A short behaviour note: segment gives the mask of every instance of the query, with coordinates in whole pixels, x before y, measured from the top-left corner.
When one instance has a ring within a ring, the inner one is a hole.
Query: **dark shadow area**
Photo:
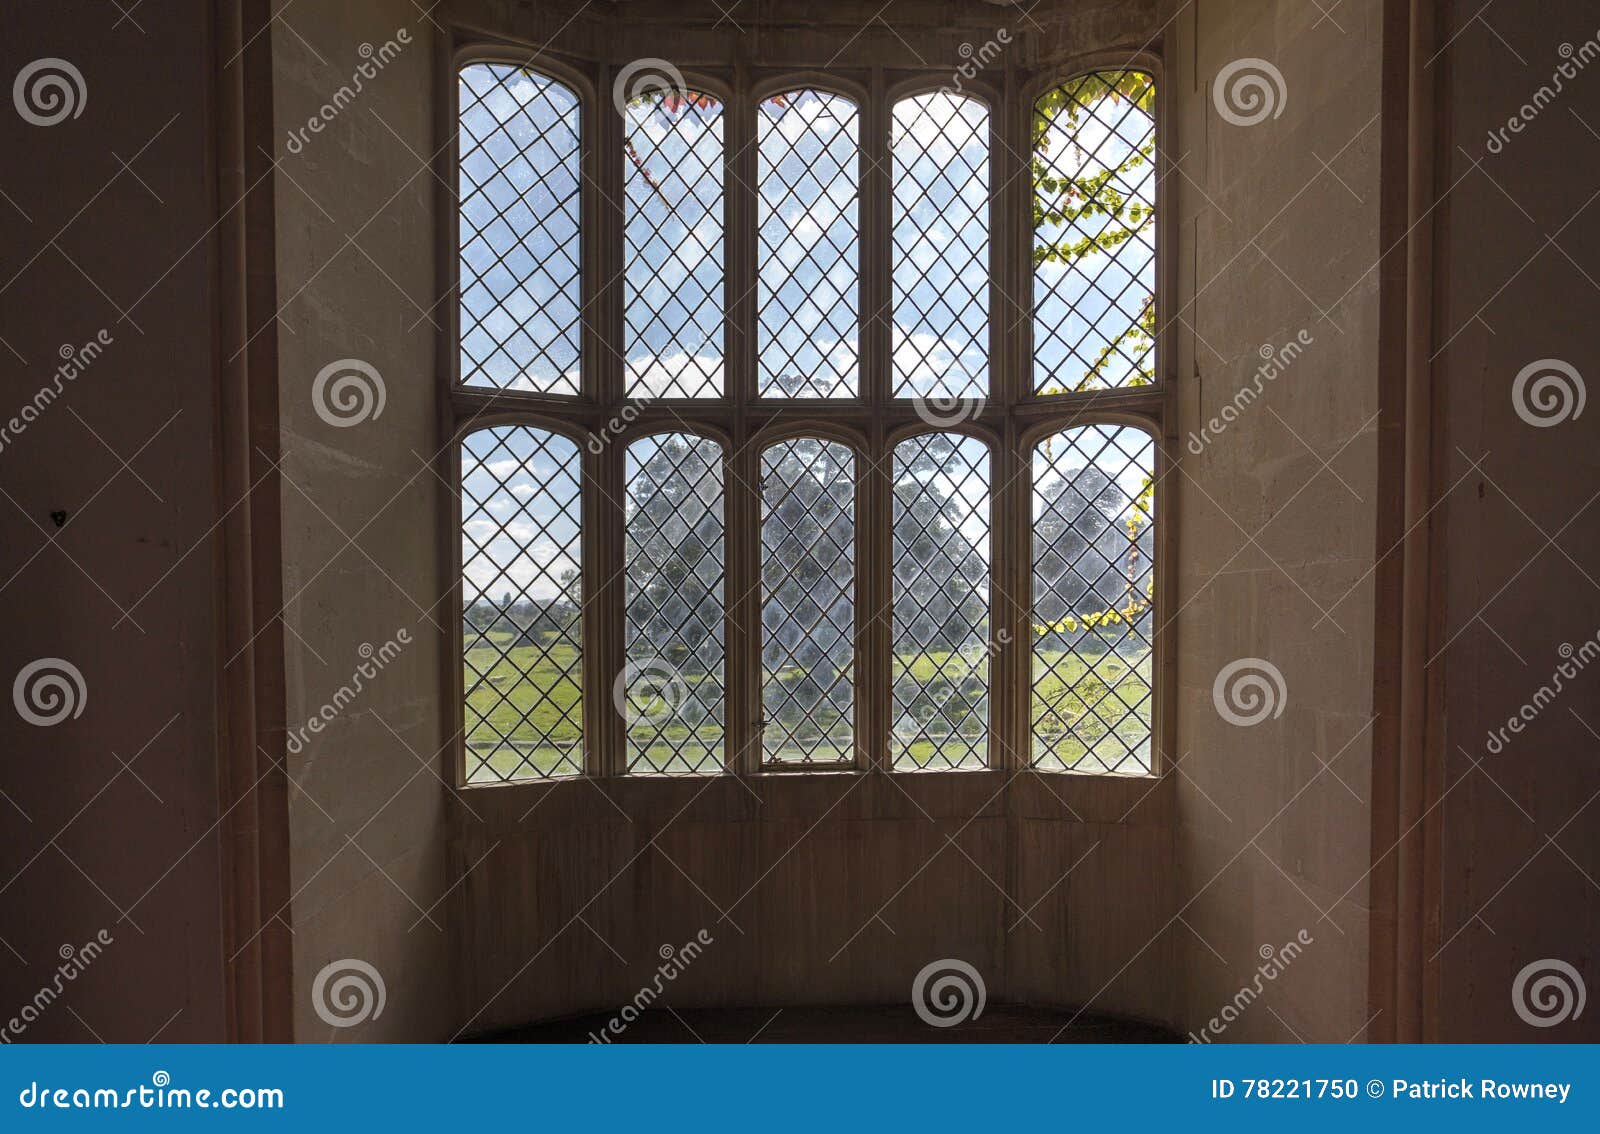
[[[476,1037],[473,1042],[582,1043],[603,1037],[614,1043],[1178,1043],[1183,1037],[1157,1025],[1059,1008],[992,1004],[976,1019],[947,1027],[927,1025],[909,1005],[870,1007],[731,1008],[678,1011],[664,1007],[647,1009],[629,1024],[613,1014],[577,1017]],[[606,1033],[607,1025],[615,1019],[621,1034]]]

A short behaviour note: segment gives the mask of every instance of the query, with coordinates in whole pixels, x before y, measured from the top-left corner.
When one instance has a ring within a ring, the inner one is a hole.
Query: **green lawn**
[[[1034,761],[1047,770],[1119,771],[1136,774],[1146,771],[1150,763],[1151,695],[1152,660],[1147,656],[1131,667],[1126,659],[1114,654],[1099,656],[1066,655],[1061,651],[1045,651],[1035,655],[1033,666],[1034,692],[1031,701]],[[1129,756],[1130,746],[1137,755]]]
[[[465,674],[469,780],[488,781],[581,770],[581,678],[576,647],[564,642],[508,647],[512,636],[498,632],[489,635],[495,644],[469,649]],[[1034,758],[1043,768],[1097,770],[1118,765],[1123,772],[1143,771],[1113,731],[1127,741],[1148,763],[1151,665],[1148,657],[1132,668],[1117,656],[1087,657],[1050,652],[1034,658]],[[713,720],[694,726],[674,716],[664,721],[641,720],[635,724],[628,758],[636,769],[678,772],[716,768],[723,764],[723,729]],[[902,721],[896,733],[912,742],[894,745],[897,768],[981,766],[986,747],[982,721],[969,718],[961,722],[962,736],[946,743],[936,730],[921,736],[916,721]],[[895,677],[927,683],[943,673],[958,678],[969,670],[961,663],[950,664],[947,652],[896,658]],[[811,758],[831,764],[835,747],[810,747],[818,729],[809,727],[768,757],[787,761]],[[849,721],[819,721],[833,738],[849,743]],[[714,675],[686,675],[688,684],[717,680]],[[957,708],[966,700],[953,692],[939,693]],[[779,676],[785,683],[805,677],[799,670]],[[1112,729],[1107,726],[1137,704],[1136,709]],[[721,698],[703,698],[714,706]]]
[[[988,659],[980,652],[967,651],[963,656],[953,656],[954,651],[927,651],[915,654],[895,654],[891,675],[896,689],[896,719],[893,723],[891,746],[896,770],[979,768],[987,764],[987,721],[972,711],[973,701],[984,702],[984,693],[962,686],[987,681]],[[910,714],[899,706],[910,706]]]
[[[564,642],[539,646],[517,646],[502,654],[513,635],[491,631],[494,646],[482,645],[468,650],[464,671],[469,780],[474,782],[530,777],[529,763],[543,775],[557,769],[570,772],[581,771],[581,678],[578,649]],[[487,757],[488,768],[479,764]]]

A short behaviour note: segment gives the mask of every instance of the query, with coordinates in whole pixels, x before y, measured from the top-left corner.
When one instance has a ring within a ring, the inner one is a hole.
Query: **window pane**
[[[774,96],[761,103],[757,116],[759,161],[758,256],[758,392],[763,396],[848,397],[858,393],[858,120],[856,104],[843,96],[816,90],[798,90]]]
[[[524,425],[474,431],[462,445],[462,588],[464,607],[465,731],[468,781],[521,780],[583,772],[581,686],[581,467],[577,444],[562,436]]]
[[[935,432],[898,443],[894,450],[893,609],[893,720],[891,748],[896,769],[979,767],[986,765],[989,694],[990,461],[987,446],[975,438]]]
[[[513,64],[472,64],[459,73],[460,369],[465,384],[561,394],[578,394],[580,387],[580,109],[577,94],[556,80]]]
[[[1043,394],[1144,385],[1153,381],[1155,372],[1155,87],[1151,75],[1124,70],[1079,76],[1045,93],[1036,103],[1032,126],[1034,201],[1034,386]]]
[[[891,143],[894,166],[893,277],[893,369],[895,397],[981,398],[988,393],[989,183],[989,113],[981,101],[937,91],[905,99],[895,105]]]
[[[627,726],[629,771],[720,772],[724,759],[724,532],[722,447],[715,441],[689,434],[658,434],[633,442],[626,451],[626,523],[625,582],[627,667],[617,689]]]
[[[764,759],[770,763],[849,763],[853,761],[854,564],[854,455],[848,446],[808,437],[774,444],[762,456],[763,695]]]
[[[720,396],[723,392],[723,106],[718,100],[698,92],[673,91],[648,93],[627,105],[624,173],[626,190],[625,303],[627,384],[629,397],[679,397]]]
[[[1034,765],[1045,769],[1144,774],[1151,771],[1153,597],[1154,593],[1154,445],[1149,435],[1133,427],[1091,426],[1063,431],[1040,442],[1033,452],[1033,609],[1032,720]]]

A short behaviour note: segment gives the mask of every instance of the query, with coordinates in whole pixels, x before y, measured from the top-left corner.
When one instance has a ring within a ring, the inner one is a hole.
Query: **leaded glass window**
[[[626,723],[629,771],[681,772],[720,771],[724,753],[724,521],[723,448],[718,442],[692,434],[662,433],[642,437],[627,447],[625,486],[625,644],[627,663],[616,687]]]
[[[717,397],[724,391],[723,311],[724,261],[723,186],[724,107],[718,99],[697,91],[650,91],[625,106],[624,174],[627,211],[624,254],[626,291],[624,320],[627,392],[630,397]]]
[[[581,389],[581,113],[577,93],[558,80],[524,67],[486,62],[462,68],[459,75],[459,219],[460,327],[459,362],[462,379],[468,385],[573,395]]]
[[[461,469],[465,727],[468,781],[518,780],[583,773],[582,656],[582,532],[579,452],[575,442],[559,434],[526,426],[506,426],[471,432],[462,443]]]
[[[939,91],[906,98],[895,104],[892,133],[893,181],[892,279],[893,283],[893,385],[895,396],[949,399],[983,397],[988,393],[989,239],[989,112],[979,100]]]
[[[894,507],[891,564],[893,580],[892,711],[891,752],[896,769],[983,767],[987,760],[990,660],[995,644],[990,635],[990,560],[989,453],[983,441],[959,433],[924,433],[896,445],[893,464]]]
[[[1032,455],[1032,745],[1034,766],[1051,770],[1144,774],[1152,771],[1154,542],[1154,442],[1148,433],[1130,426],[1085,426],[1065,430],[1037,442]]]
[[[763,101],[757,111],[758,178],[758,391],[761,395],[828,398],[853,396],[859,391],[859,196],[857,107],[847,96],[803,88],[775,95]]]
[[[848,764],[854,759],[855,617],[855,457],[848,445],[814,438],[799,438],[769,446],[762,457],[762,707],[763,759],[768,764]]]
[[[1051,394],[1145,385],[1154,381],[1156,328],[1155,87],[1151,75],[1133,70],[1080,75],[1046,91],[1035,104],[1032,119],[1033,224],[1034,386],[1036,393]]]

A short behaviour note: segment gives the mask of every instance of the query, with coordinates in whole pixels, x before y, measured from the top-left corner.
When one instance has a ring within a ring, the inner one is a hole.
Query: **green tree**
[[[1127,103],[1153,119],[1156,89],[1150,75],[1135,71],[1089,73],[1047,91],[1035,104],[1032,120],[1033,227],[1035,234],[1033,262],[1075,266],[1092,255],[1114,253],[1117,248],[1155,228],[1155,207],[1126,191],[1143,180],[1155,156],[1154,131],[1146,142],[1130,149],[1115,165],[1102,166],[1079,151],[1069,156],[1055,153],[1061,119],[1075,149],[1077,132],[1087,116],[1099,113],[1102,102]],[[1109,340],[1071,390],[1078,391],[1111,384],[1106,368],[1118,357],[1134,362],[1135,373],[1125,384],[1144,385],[1154,381],[1151,349],[1156,331],[1155,292],[1147,289],[1137,317],[1107,336]],[[1044,389],[1043,393],[1067,393],[1065,385]]]
[[[625,597],[629,653],[633,658],[660,657],[687,674],[720,670],[723,652],[723,507],[720,445],[705,439],[674,434],[642,441],[634,451],[647,454],[631,475],[626,510],[628,545]]]

